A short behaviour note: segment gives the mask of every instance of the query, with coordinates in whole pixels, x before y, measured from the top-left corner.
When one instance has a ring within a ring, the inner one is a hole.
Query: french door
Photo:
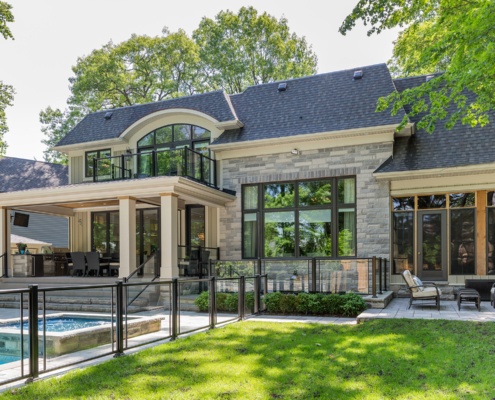
[[[447,280],[447,272],[448,248],[447,235],[446,210],[426,210],[424,211],[418,211],[418,222],[417,255],[418,269],[417,273],[420,278],[424,280]]]

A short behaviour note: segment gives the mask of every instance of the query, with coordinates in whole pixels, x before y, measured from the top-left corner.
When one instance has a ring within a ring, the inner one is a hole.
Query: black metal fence
[[[211,329],[218,325],[240,320],[247,316],[264,310],[261,296],[266,292],[266,277],[258,275],[250,277],[196,279],[125,283],[119,280],[114,284],[39,288],[36,284],[24,289],[0,290],[0,301],[11,316],[0,320],[0,385],[24,379],[29,382],[48,372],[107,356],[121,356],[129,349],[168,339],[173,340],[183,334],[205,329]],[[238,306],[235,310],[222,311],[217,309],[216,300],[222,293],[228,293],[236,299]],[[208,297],[208,312],[197,312],[196,300],[205,290]],[[66,324],[76,324],[75,330],[66,331]],[[250,305],[245,304],[248,297],[253,300]],[[85,295],[89,302],[80,301]]]
[[[269,292],[279,291],[284,292],[303,292],[338,293],[351,292],[376,296],[387,289],[387,277],[389,264],[386,258],[373,257],[358,259],[324,259],[314,258],[306,259],[270,260],[266,259],[231,261],[211,260],[209,264],[209,275],[220,278],[246,276],[267,275],[267,287]]]

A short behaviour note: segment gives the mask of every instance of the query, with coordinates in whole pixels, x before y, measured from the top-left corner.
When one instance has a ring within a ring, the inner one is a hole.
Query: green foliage
[[[13,36],[7,24],[7,23],[14,22],[14,18],[12,12],[11,13],[12,6],[4,1],[0,1],[0,34],[6,39],[13,39]]]
[[[227,293],[219,292],[216,296],[217,311],[222,312],[238,312],[238,293]],[[209,308],[209,292],[204,291],[194,300],[195,304],[201,312],[208,312]],[[245,298],[245,302],[246,308],[252,312],[254,309],[254,293],[246,293]]]
[[[260,14],[252,7],[242,7],[237,14],[230,11],[223,11],[216,15],[215,20],[203,17],[198,29],[194,31],[193,37],[199,47],[203,80],[209,90],[223,89],[230,93],[240,92],[249,86],[290,78],[310,75],[316,73],[317,58],[304,38],[300,38],[289,30],[288,21],[284,18],[277,20],[266,13]]]
[[[334,294],[312,294],[308,293],[290,294],[285,294],[278,292],[266,293],[263,298],[268,313],[277,314],[277,313],[288,314],[323,315],[339,315],[349,317],[355,317],[367,308],[366,303],[360,295],[353,293],[347,293],[342,295]]]
[[[7,143],[3,140],[4,136],[8,131],[5,109],[9,106],[13,105],[14,90],[12,86],[5,84],[0,79],[0,156],[5,155],[7,147]],[[13,39],[13,35],[6,23],[14,22],[14,18],[12,12],[11,13],[12,6],[6,2],[0,1],[0,34],[6,39]]]
[[[409,76],[428,73],[443,72],[434,78],[418,87],[400,93],[395,92],[379,100],[377,111],[389,110],[394,115],[406,106],[410,107],[412,116],[421,114],[418,127],[432,133],[438,123],[443,123],[449,129],[460,123],[472,126],[483,126],[489,123],[489,112],[495,108],[495,80],[487,78],[495,75],[495,2],[480,0],[437,0],[433,1],[417,0],[360,0],[352,12],[345,20],[340,28],[341,33],[345,33],[353,28],[357,20],[361,20],[366,24],[372,24],[368,34],[379,33],[383,30],[396,27],[405,27],[395,44],[391,68],[396,76]],[[401,129],[409,122],[406,115],[398,128]]]

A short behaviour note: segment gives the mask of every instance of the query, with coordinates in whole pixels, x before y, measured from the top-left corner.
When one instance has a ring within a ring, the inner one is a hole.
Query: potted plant
[[[26,248],[27,248],[27,244],[20,242],[16,244],[18,245],[17,246],[19,254],[25,254]]]

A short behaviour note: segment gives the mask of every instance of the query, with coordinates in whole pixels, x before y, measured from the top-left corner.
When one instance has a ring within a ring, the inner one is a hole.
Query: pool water
[[[0,365],[5,364],[12,362],[19,361],[20,359],[20,357],[14,356],[0,355]]]
[[[46,332],[65,332],[85,328],[107,325],[111,322],[107,319],[83,318],[75,317],[59,317],[55,318],[46,318]],[[20,329],[20,322],[10,324],[0,325],[0,328],[16,329]],[[38,328],[41,333],[43,327],[43,320],[39,320]],[[25,330],[29,329],[29,325],[27,321],[24,321],[22,329]]]

